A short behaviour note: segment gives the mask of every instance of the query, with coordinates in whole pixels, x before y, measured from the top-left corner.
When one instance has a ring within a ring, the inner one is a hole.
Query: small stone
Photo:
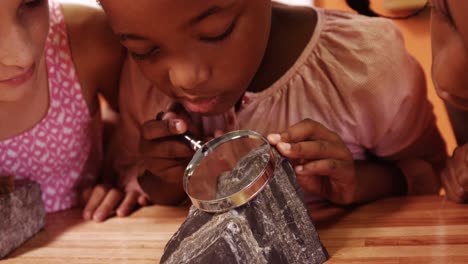
[[[224,213],[215,214],[204,212],[192,206],[187,219],[166,245],[161,263],[220,263],[224,264],[237,263],[324,263],[328,258],[328,254],[320,240],[308,211],[297,183],[293,169],[286,159],[280,158],[281,161],[277,163],[274,175],[267,185],[254,199],[242,206]]]
[[[36,182],[28,180],[16,180],[14,183],[14,189],[10,192],[6,192],[0,195],[0,260],[38,232],[45,226],[45,208],[42,201],[42,195],[40,185]]]

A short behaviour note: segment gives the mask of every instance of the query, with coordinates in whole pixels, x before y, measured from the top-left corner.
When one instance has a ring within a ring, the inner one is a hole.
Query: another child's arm
[[[65,19],[71,52],[81,86],[83,95],[87,103],[91,116],[95,116],[100,110],[100,101],[98,94],[102,95],[112,110],[117,110],[117,104],[120,71],[124,55],[124,50],[110,30],[104,13],[98,8],[84,5],[63,3],[62,7]],[[124,199],[124,193],[117,188],[114,174],[109,167],[104,167],[98,179],[99,185],[83,190],[82,197],[86,205],[83,212],[83,217],[88,220],[103,221],[114,214],[117,207],[129,200],[128,196]],[[105,160],[112,159],[106,154],[113,153],[104,147]]]

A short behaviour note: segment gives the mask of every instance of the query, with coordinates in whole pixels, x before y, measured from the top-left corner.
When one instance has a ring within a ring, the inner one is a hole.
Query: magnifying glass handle
[[[184,138],[193,150],[196,151],[202,147],[203,143],[202,141],[195,138],[190,132],[187,132],[183,134],[183,136]]]
[[[196,151],[202,147],[203,146],[203,142],[200,140],[196,139],[194,135],[191,133],[187,131],[186,133],[182,134],[183,137],[192,149],[192,150]],[[166,112],[162,111],[156,114],[155,120],[156,120],[160,121],[165,113]]]

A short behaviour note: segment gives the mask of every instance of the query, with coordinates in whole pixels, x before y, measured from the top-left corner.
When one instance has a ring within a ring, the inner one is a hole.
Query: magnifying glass
[[[190,134],[185,134],[184,138],[196,152],[185,170],[183,181],[184,189],[195,207],[207,212],[223,212],[244,205],[255,197],[266,185],[273,175],[276,163],[276,157],[267,139],[257,132],[249,130],[238,130],[227,133],[204,143],[196,139]]]

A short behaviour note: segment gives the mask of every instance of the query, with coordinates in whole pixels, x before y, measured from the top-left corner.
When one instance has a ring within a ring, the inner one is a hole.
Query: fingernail
[[[278,142],[278,147],[285,151],[290,151],[291,149],[291,144],[282,142],[280,142],[279,144]]]
[[[90,211],[84,211],[83,214],[84,219],[89,220],[91,219],[91,215]]]
[[[120,217],[122,213],[121,214],[121,209],[118,209],[115,211],[117,216]]]
[[[171,120],[171,124],[175,129],[178,132],[182,132],[182,122],[179,120]]]
[[[103,216],[101,213],[95,213],[93,217],[93,220],[98,222],[102,221],[104,217]]]
[[[295,167],[295,171],[298,173],[303,171],[304,169],[305,168],[301,165],[299,165]]]
[[[276,143],[280,141],[281,141],[281,137],[280,134],[270,134],[266,137],[271,141]]]

